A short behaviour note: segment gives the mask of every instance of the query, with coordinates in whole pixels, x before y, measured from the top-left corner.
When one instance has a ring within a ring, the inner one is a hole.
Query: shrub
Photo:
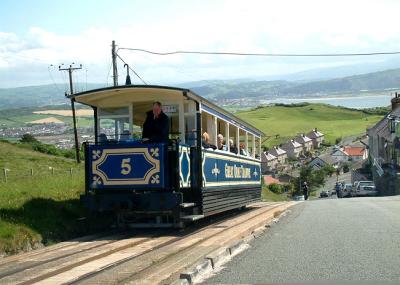
[[[282,194],[284,192],[284,188],[282,186],[275,183],[273,183],[267,186],[268,190],[269,190],[274,193],[277,194]]]
[[[39,142],[33,135],[29,134],[26,134],[22,135],[22,136],[20,140],[21,143],[39,143]]]

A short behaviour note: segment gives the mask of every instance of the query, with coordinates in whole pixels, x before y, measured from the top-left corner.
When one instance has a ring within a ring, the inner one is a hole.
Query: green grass
[[[290,200],[287,196],[287,194],[276,194],[268,190],[268,188],[264,187],[263,188],[261,195],[262,200],[268,202],[273,202],[286,201]]]
[[[283,143],[300,133],[306,133],[315,127],[325,134],[325,139],[327,142],[334,143],[336,138],[341,138],[360,134],[365,132],[366,128],[373,125],[382,118],[382,115],[367,114],[359,110],[355,110],[323,104],[305,104],[305,106],[269,106],[246,111],[238,112],[236,115],[246,121],[260,129],[268,136],[272,136],[264,142],[264,145],[270,147],[274,145]],[[279,135],[278,139],[274,135]]]
[[[60,157],[50,156],[25,149],[9,143],[0,142],[0,165],[2,172],[0,176],[0,252],[11,254],[38,244],[49,244],[84,234],[91,230],[86,223],[78,220],[85,213],[79,201],[79,195],[84,192],[84,182],[83,165],[77,165],[74,161]],[[8,168],[8,183],[4,182],[3,168]],[[34,168],[34,177],[30,176],[30,168]],[[53,167],[55,171],[53,176],[49,167]],[[72,177],[69,171],[73,167]]]

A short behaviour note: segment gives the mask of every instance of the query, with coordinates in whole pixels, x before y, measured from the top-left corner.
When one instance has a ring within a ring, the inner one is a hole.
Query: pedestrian
[[[342,184],[338,182],[337,182],[335,186],[335,187],[337,198],[340,198],[342,189]]]
[[[308,200],[309,193],[309,189],[308,188],[307,182],[304,182],[303,185],[303,191],[304,199],[307,200]]]

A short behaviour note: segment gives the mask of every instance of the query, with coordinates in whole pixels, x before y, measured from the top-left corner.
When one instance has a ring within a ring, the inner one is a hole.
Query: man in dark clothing
[[[309,194],[307,182],[304,182],[303,185],[303,191],[304,199],[307,200],[308,200],[308,196]]]
[[[154,102],[152,110],[147,112],[147,116],[145,121],[143,125],[142,140],[145,142],[164,142],[168,141],[169,135],[169,121],[168,117],[162,110],[162,106],[160,102]]]

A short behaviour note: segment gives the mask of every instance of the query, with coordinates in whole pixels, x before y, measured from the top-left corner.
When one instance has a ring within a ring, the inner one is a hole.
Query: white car
[[[373,181],[361,181],[357,182],[353,191],[353,195],[356,196],[375,196],[377,195],[377,191],[375,185]]]

